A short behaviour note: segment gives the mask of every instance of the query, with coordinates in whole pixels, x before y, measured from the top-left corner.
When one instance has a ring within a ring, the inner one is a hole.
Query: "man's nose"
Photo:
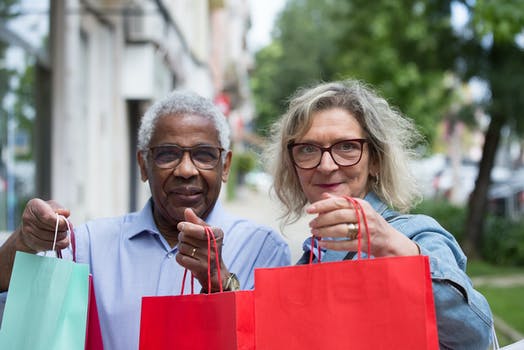
[[[194,164],[191,158],[190,153],[189,151],[184,151],[184,152],[181,159],[179,164],[174,168],[174,173],[176,176],[180,176],[186,178],[193,176],[198,175],[198,170],[196,166]]]

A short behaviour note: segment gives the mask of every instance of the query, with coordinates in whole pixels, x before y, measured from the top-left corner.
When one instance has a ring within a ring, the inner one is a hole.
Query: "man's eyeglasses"
[[[351,166],[356,164],[361,160],[364,143],[369,142],[365,139],[351,139],[338,142],[328,147],[321,147],[317,145],[308,143],[290,143],[288,146],[290,156],[293,162],[298,168],[305,169],[312,169],[317,167],[320,163],[324,152],[329,152],[334,162],[340,166]]]
[[[203,170],[209,170],[216,167],[220,159],[221,154],[224,150],[224,148],[209,146],[181,147],[177,145],[162,145],[149,148],[152,159],[157,167],[164,169],[172,169],[179,165],[183,157],[185,152],[188,152],[191,160],[196,167]]]

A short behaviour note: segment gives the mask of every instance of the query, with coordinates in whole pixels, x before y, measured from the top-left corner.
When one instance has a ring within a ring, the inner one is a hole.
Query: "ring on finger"
[[[359,225],[356,223],[348,223],[347,226],[347,237],[351,240],[352,240],[356,239],[358,235]]]
[[[192,257],[194,257],[197,250],[196,246],[195,248],[194,246],[190,255]]]

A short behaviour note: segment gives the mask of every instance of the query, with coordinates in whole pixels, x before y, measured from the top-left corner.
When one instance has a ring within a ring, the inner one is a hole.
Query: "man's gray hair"
[[[222,112],[209,100],[193,92],[188,91],[176,90],[166,97],[158,101],[149,107],[142,118],[138,134],[138,151],[147,152],[158,119],[166,115],[179,116],[194,114],[208,119],[213,122],[217,130],[220,146],[227,151],[230,149],[230,130],[228,122]],[[225,157],[227,152],[223,152],[223,157]]]

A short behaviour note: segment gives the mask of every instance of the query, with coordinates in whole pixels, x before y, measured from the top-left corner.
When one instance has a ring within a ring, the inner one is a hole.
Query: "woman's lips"
[[[324,184],[317,184],[316,187],[318,187],[323,190],[329,191],[333,191],[337,189],[340,185],[342,183],[331,183],[327,184],[328,183]]]

